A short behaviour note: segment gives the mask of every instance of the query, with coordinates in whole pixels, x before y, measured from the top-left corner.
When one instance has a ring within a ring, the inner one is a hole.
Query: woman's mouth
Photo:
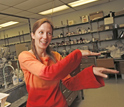
[[[46,41],[39,41],[44,45],[45,45],[49,42]]]

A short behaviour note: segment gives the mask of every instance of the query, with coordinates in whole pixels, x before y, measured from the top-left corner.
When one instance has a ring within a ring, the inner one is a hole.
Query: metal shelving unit
[[[82,36],[86,35],[91,34],[92,37],[94,33],[98,33],[99,37],[101,32],[105,32],[112,31],[114,33],[113,31],[116,30],[118,31],[120,29],[124,29],[124,27],[120,27],[122,28],[115,28],[106,30],[96,31],[92,31],[87,33],[79,34],[72,35],[68,36],[60,37],[56,38],[58,37],[52,39],[52,40],[69,38],[73,37]],[[57,28],[53,29],[55,30],[62,29],[66,29],[72,27],[81,25],[90,24],[91,27],[92,25],[91,24],[96,22],[99,27],[99,21],[103,21],[105,20],[103,19],[107,17],[104,17],[96,20],[95,20],[84,23],[80,23],[72,25],[68,25]],[[53,48],[63,47],[70,46],[79,45],[86,44],[95,43],[95,44],[103,42],[112,41],[119,40],[123,40],[124,38],[111,38],[113,39],[105,40],[99,40],[94,42],[90,41],[89,43],[83,43],[71,44],[67,45],[55,46]],[[115,18],[123,17],[124,15],[121,15],[117,16],[112,17]]]

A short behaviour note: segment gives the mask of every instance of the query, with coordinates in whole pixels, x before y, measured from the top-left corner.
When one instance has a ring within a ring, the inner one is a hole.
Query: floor
[[[83,90],[84,94],[84,100],[81,100],[81,98],[76,98],[75,100],[70,107],[124,107],[124,79],[120,78],[119,78],[117,82],[116,82],[114,78],[110,78],[112,79],[105,79],[105,87],[100,88],[96,89],[87,89]]]

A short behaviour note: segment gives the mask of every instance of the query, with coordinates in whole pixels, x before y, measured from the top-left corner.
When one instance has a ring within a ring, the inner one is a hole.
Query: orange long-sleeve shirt
[[[82,57],[80,50],[76,49],[78,50],[73,51],[73,52],[63,59],[62,58],[60,54],[56,52],[53,52],[54,56],[56,59],[57,63],[55,63],[48,57],[41,57],[42,63],[38,61],[34,55],[28,51],[26,51],[22,52],[19,56],[19,60],[21,68],[22,69],[24,73],[25,81],[28,93],[27,107],[67,107],[67,105],[66,100],[62,94],[59,86],[60,80],[62,80],[64,85],[69,89],[72,90],[79,90],[89,88],[97,88],[103,86],[104,86],[104,82],[102,78],[97,76],[94,76],[92,69],[92,66],[82,71],[78,74],[76,76],[72,77],[69,75],[67,75],[73,71],[73,70],[77,68],[81,61]]]

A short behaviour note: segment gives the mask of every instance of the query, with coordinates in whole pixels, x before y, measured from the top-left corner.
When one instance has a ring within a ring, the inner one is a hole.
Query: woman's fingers
[[[82,54],[82,56],[97,56],[101,54],[101,53],[92,52],[88,50],[80,50]]]
[[[116,70],[108,69],[104,68],[103,71],[103,73],[118,73],[120,72]]]
[[[108,76],[105,74],[110,74],[111,73],[116,74],[114,73],[119,73],[119,71],[110,69],[108,69],[101,67],[93,67],[93,72],[95,75],[103,77],[103,78],[107,78]]]
[[[94,75],[100,76],[104,78],[107,78],[109,76],[99,71]]]
[[[97,56],[101,54],[102,53],[90,52],[90,55],[93,56]]]

